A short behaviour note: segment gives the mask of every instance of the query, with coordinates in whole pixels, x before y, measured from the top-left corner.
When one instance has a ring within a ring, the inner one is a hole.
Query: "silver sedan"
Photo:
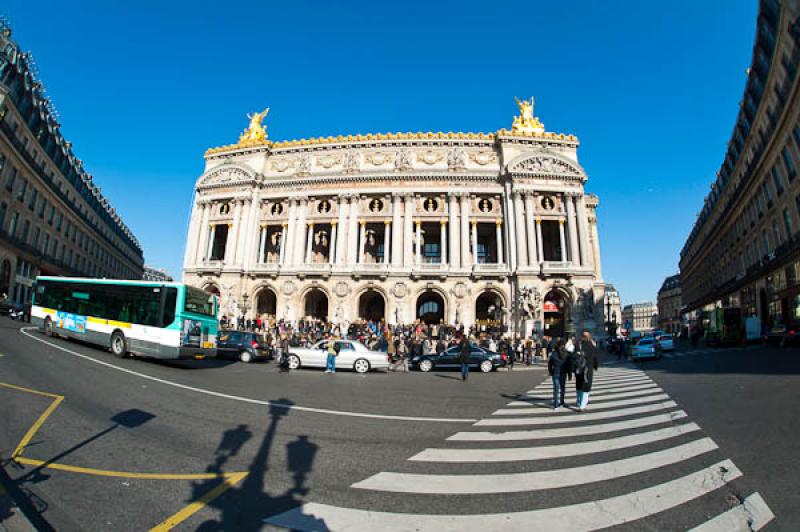
[[[387,354],[382,352],[371,350],[362,343],[354,340],[336,340],[340,352],[336,358],[336,369],[351,369],[359,373],[365,373],[372,369],[388,369],[389,365]],[[290,369],[297,369],[303,367],[325,368],[327,364],[327,341],[323,339],[310,347],[290,347],[287,361]]]

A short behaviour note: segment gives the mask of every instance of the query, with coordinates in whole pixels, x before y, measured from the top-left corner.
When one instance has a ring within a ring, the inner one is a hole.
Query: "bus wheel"
[[[44,330],[45,334],[49,337],[52,337],[54,333],[53,332],[53,328],[52,321],[48,316],[45,321],[44,326]]]
[[[111,351],[114,356],[118,358],[124,358],[127,354],[127,343],[125,338],[123,334],[119,331],[115,331],[111,337]]]

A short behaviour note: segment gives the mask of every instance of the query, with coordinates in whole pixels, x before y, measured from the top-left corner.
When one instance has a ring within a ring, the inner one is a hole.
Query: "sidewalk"
[[[36,531],[37,529],[28,519],[5,488],[6,484],[10,479],[0,466],[0,532],[27,532]]]

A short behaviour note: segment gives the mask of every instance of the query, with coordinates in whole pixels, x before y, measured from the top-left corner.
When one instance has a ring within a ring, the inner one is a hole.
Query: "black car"
[[[238,360],[247,363],[257,360],[265,360],[271,358],[271,353],[262,335],[254,332],[221,330],[218,334],[217,341],[217,358]]]
[[[461,368],[460,355],[460,346],[456,345],[439,354],[421,355],[411,360],[411,366],[424,372],[428,372],[435,368]],[[470,344],[471,350],[469,365],[471,368],[476,367],[486,374],[500,367],[505,367],[507,362],[505,356],[482,348],[474,344]]]

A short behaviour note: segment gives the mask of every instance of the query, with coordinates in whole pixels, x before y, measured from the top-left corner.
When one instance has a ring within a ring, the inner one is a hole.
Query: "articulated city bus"
[[[107,348],[117,357],[124,357],[130,354],[165,359],[216,357],[217,316],[218,308],[216,296],[199,289],[179,283],[52,277],[37,277],[31,314],[31,321],[49,336],[58,335],[78,339]]]

